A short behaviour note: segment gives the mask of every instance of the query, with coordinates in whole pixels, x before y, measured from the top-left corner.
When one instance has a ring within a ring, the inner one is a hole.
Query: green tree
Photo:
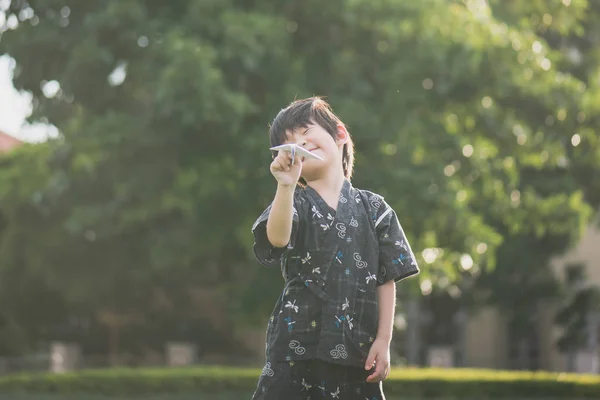
[[[576,79],[585,90],[578,101],[574,101],[570,107],[562,106],[557,113],[540,114],[545,124],[544,134],[556,135],[560,130],[566,133],[563,143],[564,152],[555,168],[528,166],[522,169],[520,186],[530,188],[549,197],[553,193],[554,203],[557,207],[552,212],[557,220],[548,228],[529,231],[514,232],[502,221],[493,222],[506,230],[505,242],[498,250],[498,268],[480,282],[492,291],[492,301],[500,306],[510,319],[514,342],[527,337],[534,329],[536,309],[557,301],[564,293],[563,285],[570,282],[558,283],[549,266],[550,259],[575,244],[589,220],[592,210],[598,210],[600,203],[598,192],[600,180],[599,158],[597,149],[598,141],[594,131],[598,123],[598,107],[595,101],[599,92],[595,78],[598,54],[594,49],[598,34],[598,19],[600,8],[596,2],[576,1],[558,2],[512,2],[508,5],[504,2],[492,1],[492,8],[500,20],[536,38],[531,48],[532,52],[545,56],[559,72],[555,78],[559,80],[569,77]],[[564,220],[561,196],[579,191],[579,201],[583,201],[592,208],[588,211]],[[565,324],[566,334],[558,343],[562,349],[569,348],[577,342],[576,338],[582,336],[581,325],[567,323],[564,310],[558,317],[558,321]],[[591,304],[575,296],[572,304],[566,306],[565,310],[580,309],[574,314],[586,314],[579,306]],[[539,154],[544,157],[552,152],[550,148]],[[514,290],[517,282],[520,290]],[[540,204],[539,209],[547,208]]]
[[[47,180],[38,187],[48,218],[38,229],[53,244],[35,249],[39,264],[26,266],[49,287],[62,293],[70,306],[95,315],[101,310],[116,315],[149,315],[158,307],[156,289],[162,289],[171,303],[194,311],[190,292],[198,286],[221,295],[224,304],[242,306],[234,315],[244,323],[264,320],[281,285],[279,273],[261,270],[252,263],[250,225],[270,200],[275,186],[268,172],[266,125],[279,109],[295,97],[325,94],[353,133],[358,150],[355,185],[381,192],[397,211],[416,251],[424,253],[422,278],[445,290],[461,282],[462,275],[476,275],[493,267],[504,255],[496,252],[503,238],[563,236],[560,245],[534,247],[533,252],[542,259],[577,236],[590,217],[590,182],[576,178],[598,166],[598,144],[590,128],[595,110],[582,78],[562,69],[561,56],[544,48],[537,52],[538,33],[520,22],[531,10],[497,13],[499,2],[491,10],[485,2],[434,0],[415,2],[397,0],[293,1],[178,0],[173,2],[108,0],[101,2],[13,0],[6,12],[9,20],[19,19],[18,27],[2,32],[0,50],[17,60],[16,87],[32,92],[36,100],[33,119],[46,118],[60,129],[62,138],[53,149]],[[576,32],[576,22],[589,11],[585,1],[573,1],[568,12],[559,13],[566,27],[560,34]],[[43,83],[54,80],[61,85],[57,94],[47,99],[42,93]],[[571,144],[573,132],[579,132],[581,145],[574,149]],[[518,22],[509,25],[497,17],[504,14]],[[10,233],[2,241],[15,240]]]

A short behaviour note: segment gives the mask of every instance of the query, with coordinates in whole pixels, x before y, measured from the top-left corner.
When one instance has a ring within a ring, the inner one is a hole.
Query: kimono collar
[[[343,215],[347,213],[349,204],[352,199],[353,202],[355,197],[352,185],[348,179],[344,178],[343,184],[338,198],[338,202],[337,207],[335,211],[336,214]],[[308,194],[324,209],[331,209],[331,207],[327,204],[323,198],[315,189],[308,185],[307,185],[305,189]]]
[[[352,186],[349,180],[345,178],[340,194],[338,201],[338,205],[336,214],[336,218],[338,222],[342,222],[347,225],[349,224],[353,216],[356,216],[357,210],[357,199],[358,195]]]

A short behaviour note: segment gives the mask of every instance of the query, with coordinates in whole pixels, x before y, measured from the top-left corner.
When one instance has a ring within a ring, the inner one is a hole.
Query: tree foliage
[[[495,265],[502,282],[540,276],[551,256],[577,240],[598,202],[600,144],[593,130],[598,118],[596,52],[585,40],[600,11],[586,0],[492,1],[450,0],[254,1],[218,0],[132,1],[12,0],[6,12],[8,22],[0,39],[0,51],[16,59],[15,86],[35,95],[33,120],[45,119],[60,128],[61,139],[15,153],[0,172],[3,220],[1,274],[3,282],[20,282],[10,272],[17,269],[59,296],[67,310],[96,319],[103,312],[129,321],[142,314],[140,324],[148,324],[171,310],[182,310],[179,329],[203,304],[194,304],[192,292],[200,288],[217,294],[227,304],[216,313],[234,315],[243,324],[264,317],[281,285],[279,274],[259,269],[252,260],[250,226],[272,197],[275,184],[268,172],[269,155],[266,127],[278,110],[296,97],[325,95],[353,134],[358,152],[354,185],[380,192],[397,211],[423,267],[422,278],[445,290],[461,282],[464,275],[489,276]],[[578,45],[583,61],[574,65],[564,44]],[[46,98],[42,90],[48,81],[58,81],[61,90]],[[493,284],[493,292],[500,301],[507,287]]]

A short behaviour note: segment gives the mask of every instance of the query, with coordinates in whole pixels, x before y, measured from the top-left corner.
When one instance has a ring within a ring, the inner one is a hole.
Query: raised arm
[[[294,187],[278,184],[276,192],[267,223],[267,237],[272,246],[280,248],[288,245],[292,230],[293,209]]]
[[[294,190],[301,174],[302,166],[301,157],[296,154],[293,165],[290,153],[280,150],[277,156],[270,165],[270,170],[278,184],[275,196],[267,223],[267,237],[272,246],[280,248],[287,246],[290,240],[292,228]]]

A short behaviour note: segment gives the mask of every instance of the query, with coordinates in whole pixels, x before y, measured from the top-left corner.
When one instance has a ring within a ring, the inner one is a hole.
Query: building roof
[[[6,152],[10,150],[19,145],[23,144],[23,142],[10,135],[0,131],[0,152]]]

